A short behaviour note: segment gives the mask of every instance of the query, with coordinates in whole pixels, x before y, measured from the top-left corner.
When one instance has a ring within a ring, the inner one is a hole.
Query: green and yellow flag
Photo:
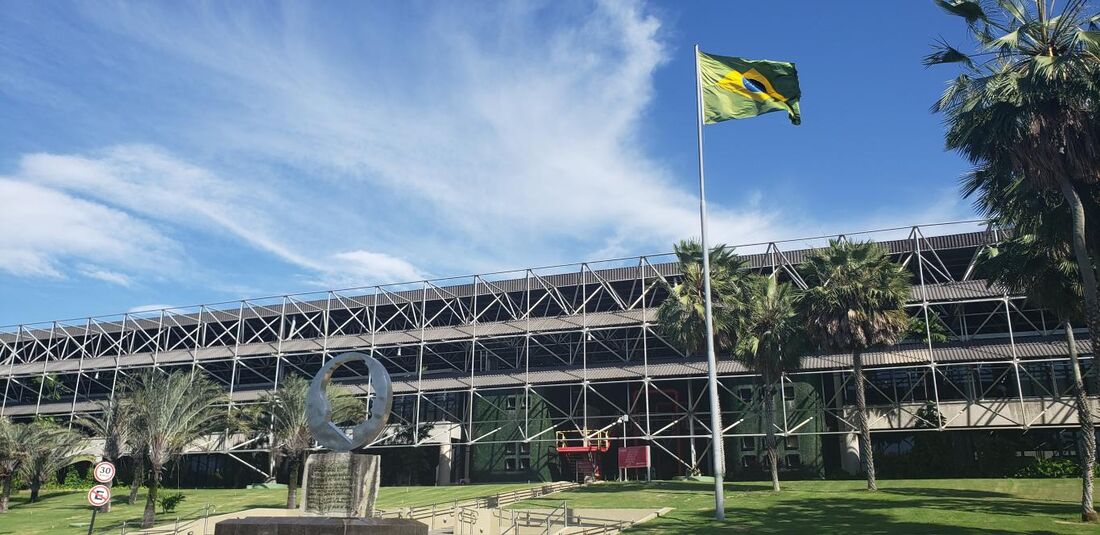
[[[746,59],[734,57],[718,56],[699,52],[699,72],[703,101],[705,124],[711,124],[731,119],[748,118],[775,111],[786,111],[792,123],[798,125],[801,121],[799,103],[800,92],[796,68],[793,63]]]

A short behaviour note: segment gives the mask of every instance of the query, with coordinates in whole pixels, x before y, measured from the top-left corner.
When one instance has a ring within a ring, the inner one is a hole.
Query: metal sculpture
[[[306,409],[308,425],[315,439],[322,445],[336,452],[347,452],[369,443],[377,438],[383,430],[391,412],[393,396],[390,375],[379,361],[364,353],[354,352],[339,355],[325,364],[313,379],[307,396]],[[351,438],[332,422],[332,411],[326,391],[336,368],[354,360],[360,360],[367,365],[369,374],[369,383],[374,393],[374,398],[368,405],[367,418],[353,428]]]

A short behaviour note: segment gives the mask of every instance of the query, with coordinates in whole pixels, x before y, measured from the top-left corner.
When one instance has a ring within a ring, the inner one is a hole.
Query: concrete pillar
[[[452,456],[453,447],[451,443],[449,433],[446,438],[440,442],[439,449],[439,458],[437,467],[436,482],[436,486],[448,486],[451,482]]]
[[[861,468],[859,437],[857,432],[838,435],[840,443],[841,469],[847,473],[854,475],[859,473]],[[834,393],[836,392],[834,408],[837,414],[844,416],[846,420],[854,422],[854,418],[849,418],[851,413],[845,410],[842,391],[843,387],[843,375],[839,373],[832,373]]]
[[[841,447],[841,468],[847,473],[854,475],[858,474],[861,468],[861,464],[859,440],[859,435],[855,432],[851,433],[840,435]]]

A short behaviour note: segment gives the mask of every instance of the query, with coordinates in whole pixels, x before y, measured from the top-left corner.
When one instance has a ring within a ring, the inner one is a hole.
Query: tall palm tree
[[[28,432],[24,435],[26,456],[19,469],[19,473],[27,482],[30,488],[30,503],[38,502],[41,487],[51,477],[55,477],[58,471],[75,463],[81,458],[80,451],[87,444],[85,437],[50,420],[40,419],[28,424]]]
[[[778,458],[775,431],[775,419],[774,402],[777,381],[781,381],[783,374],[798,368],[805,349],[804,322],[799,309],[800,293],[788,283],[778,283],[775,276],[759,277],[752,279],[750,298],[737,325],[734,356],[762,376],[763,385],[765,440],[773,484],[773,491],[779,492]]]
[[[12,487],[12,478],[17,472],[21,464],[26,458],[26,445],[29,441],[27,436],[29,425],[14,423],[6,417],[1,417],[0,422],[0,481],[0,513],[7,513]]]
[[[977,0],[935,0],[947,12],[964,18],[976,43],[977,52],[968,54],[943,42],[925,61],[927,65],[950,63],[961,65],[964,72],[952,81],[933,109],[946,115],[947,125],[946,146],[962,153],[978,167],[966,186],[971,192],[1022,179],[1038,188],[1059,192],[1065,201],[1071,221],[1067,229],[1085,300],[1084,318],[1094,339],[1100,331],[1100,301],[1097,284],[1097,235],[1088,236],[1087,209],[1082,199],[1082,190],[1100,182],[1100,15],[1089,11],[1088,0],[1066,0],[1059,15],[1053,13],[1054,0],[1036,0],[1029,5],[1019,0],[1000,0],[991,12]]]
[[[670,343],[688,354],[699,354],[705,351],[706,343],[705,302],[702,249],[701,243],[693,240],[683,240],[674,246],[682,277],[679,282],[668,287],[669,296],[661,303],[656,314],[660,330],[669,339]],[[719,245],[710,251],[710,279],[714,344],[717,350],[730,347],[737,317],[744,305],[747,289],[745,263],[730,247]],[[693,441],[692,454],[692,472],[697,468]],[[717,417],[720,424],[720,412]]]
[[[1078,270],[1068,243],[1051,243],[1040,240],[1034,235],[1025,234],[983,251],[977,272],[986,277],[988,285],[998,284],[1013,292],[1026,294],[1030,300],[1054,313],[1064,327],[1073,376],[1075,401],[1083,442],[1081,465],[1082,475],[1082,520],[1097,521],[1097,513],[1093,506],[1093,474],[1096,458],[1096,444],[1095,427],[1080,368],[1076,343],[1073,332],[1073,321],[1082,316],[1082,290]]]
[[[143,528],[150,528],[155,521],[157,496],[164,466],[170,460],[183,453],[184,449],[202,437],[217,431],[224,422],[224,411],[215,410],[215,406],[225,400],[222,392],[212,381],[201,375],[179,371],[168,373],[158,370],[145,370],[134,375],[130,378],[125,388],[132,401],[135,428],[134,437],[146,453],[150,471],[149,488],[142,523]]]
[[[702,248],[699,242],[684,240],[673,246],[682,275],[681,281],[669,287],[669,297],[662,302],[656,314],[661,331],[670,338],[670,342],[689,353],[703,352],[706,343],[704,282],[702,260]],[[748,274],[744,271],[745,263],[732,249],[724,245],[719,245],[712,250],[710,257],[711,291],[713,322],[717,347],[730,347],[729,334],[734,331],[736,318],[745,301]]]
[[[299,375],[288,375],[281,383],[276,391],[264,394],[260,422],[265,429],[269,426],[273,440],[272,449],[290,461],[286,509],[294,509],[297,505],[297,493],[300,469],[313,442],[313,437],[309,427],[306,412],[306,402],[311,381]],[[331,384],[327,392],[332,410],[332,421],[339,423],[361,417],[365,415],[363,404],[345,389]]]
[[[906,330],[909,320],[904,307],[910,293],[911,274],[889,259],[884,249],[871,242],[858,243],[832,240],[828,247],[809,255],[799,270],[808,287],[803,297],[807,333],[821,350],[851,352],[856,396],[857,418],[861,439],[861,451],[866,467],[868,490],[877,490],[870,433],[867,415],[862,353],[871,347],[895,344]]]
[[[99,410],[97,414],[88,415],[77,420],[78,424],[94,436],[99,437],[104,441],[100,456],[103,460],[117,464],[130,444],[133,431],[133,408],[128,397],[121,392],[117,392],[110,400],[98,404]],[[110,502],[100,507],[100,512],[110,512]],[[105,484],[111,487],[112,481]]]

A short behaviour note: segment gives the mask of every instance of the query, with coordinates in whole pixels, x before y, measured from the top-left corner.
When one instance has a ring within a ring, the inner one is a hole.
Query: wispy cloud
[[[0,269],[17,275],[60,277],[72,272],[125,287],[150,276],[182,277],[192,270],[194,249],[214,237],[244,245],[253,252],[207,270],[206,276],[264,270],[268,262],[290,267],[295,280],[322,286],[349,286],[668,249],[673,240],[698,235],[695,187],[649,153],[639,135],[654,100],[654,75],[670,54],[660,19],[642,1],[488,3],[475,10],[464,4],[432,3],[400,17],[368,4],[326,15],[287,4],[274,9],[238,4],[131,3],[83,5],[86,28],[118,40],[119,55],[95,59],[97,82],[112,89],[141,72],[141,82],[106,96],[115,103],[121,94],[154,104],[137,119],[154,125],[143,130],[118,132],[98,150],[67,153],[56,151],[25,155],[10,176],[0,178]],[[717,241],[739,243],[839,230],[801,214],[768,207],[756,196],[743,203],[712,203],[712,229]],[[929,213],[860,215],[841,226],[908,223]],[[74,110],[85,104],[101,115],[112,113],[72,92],[54,92]],[[19,86],[48,85],[21,71]],[[958,209],[947,204],[931,209],[935,217]]]
[[[107,278],[117,284],[125,280],[125,276],[97,266],[114,266],[120,269],[148,272],[157,266],[172,268],[181,265],[181,246],[148,223],[123,211],[38,185],[22,181],[22,177],[0,177],[0,240],[0,270],[16,275],[57,278],[64,277],[73,265],[89,276],[102,279]]]

